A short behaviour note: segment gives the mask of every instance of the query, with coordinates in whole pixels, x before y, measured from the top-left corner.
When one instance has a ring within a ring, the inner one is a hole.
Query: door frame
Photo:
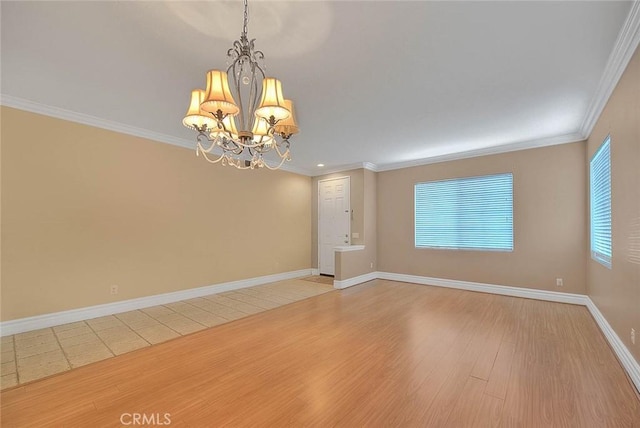
[[[318,272],[320,272],[321,266],[320,262],[321,252],[320,230],[321,224],[320,217],[321,213],[321,209],[320,205],[321,203],[320,192],[321,183],[323,182],[343,179],[347,179],[348,184],[349,188],[349,220],[348,224],[349,246],[351,242],[351,223],[352,219],[351,200],[351,183],[350,176],[340,176],[338,177],[326,178],[318,181],[317,188],[317,231],[316,229],[317,237],[317,260]],[[334,277],[335,275],[335,263],[334,265]]]

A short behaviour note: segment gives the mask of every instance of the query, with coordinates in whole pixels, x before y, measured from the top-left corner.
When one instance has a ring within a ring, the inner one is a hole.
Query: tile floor
[[[200,330],[330,291],[333,278],[316,276],[306,278],[282,281],[148,308],[18,334],[1,338],[1,369],[0,388],[7,388],[145,347]]]

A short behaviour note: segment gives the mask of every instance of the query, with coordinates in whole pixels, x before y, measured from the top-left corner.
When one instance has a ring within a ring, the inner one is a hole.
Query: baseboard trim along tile
[[[229,291],[290,279],[312,275],[312,268],[281,273],[228,282],[173,292],[87,307],[7,321],[0,322],[0,337],[50,327],[140,309]]]

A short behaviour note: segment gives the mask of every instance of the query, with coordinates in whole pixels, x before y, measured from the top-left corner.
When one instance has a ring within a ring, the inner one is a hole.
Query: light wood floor
[[[378,280],[346,290],[331,292],[96,363],[1,393],[2,427],[82,426],[86,427],[119,426],[122,413],[170,414],[171,426],[308,426],[491,427],[640,427],[640,403],[623,371],[585,307]]]

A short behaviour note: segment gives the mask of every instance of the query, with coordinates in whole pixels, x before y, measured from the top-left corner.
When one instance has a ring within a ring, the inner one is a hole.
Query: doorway
[[[335,275],[335,262],[334,247],[350,245],[350,176],[332,179],[322,180],[318,182],[318,264],[320,274],[329,275]]]

